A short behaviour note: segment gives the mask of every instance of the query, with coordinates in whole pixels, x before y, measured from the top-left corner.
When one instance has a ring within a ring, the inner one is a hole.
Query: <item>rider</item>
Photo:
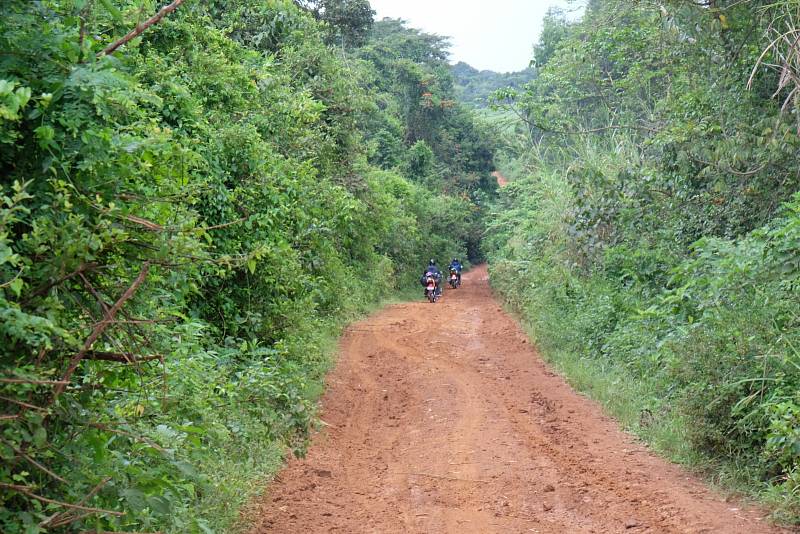
[[[442,294],[441,279],[442,275],[434,259],[430,259],[429,263],[425,270],[423,277],[421,278],[421,282],[423,286],[426,284],[426,279],[428,276],[432,276],[436,283],[436,291],[439,296]]]
[[[461,281],[461,274],[463,267],[459,260],[457,258],[453,258],[449,266],[449,269],[456,272],[458,279],[459,284]]]

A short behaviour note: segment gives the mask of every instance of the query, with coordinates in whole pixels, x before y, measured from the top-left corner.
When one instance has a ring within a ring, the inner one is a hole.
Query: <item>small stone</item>
[[[625,524],[625,528],[627,529],[631,529],[635,528],[639,526],[639,522],[633,519],[629,519]]]
[[[547,503],[543,503],[542,506],[542,507],[544,511],[548,511],[552,510],[553,506]]]
[[[553,492],[555,491],[555,487],[551,484],[547,484],[543,489],[544,492]]]

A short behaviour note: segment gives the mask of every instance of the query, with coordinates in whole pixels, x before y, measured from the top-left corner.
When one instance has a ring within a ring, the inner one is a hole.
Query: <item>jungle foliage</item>
[[[225,532],[257,480],[275,470],[287,447],[302,455],[314,416],[314,405],[328,361],[328,342],[345,321],[415,280],[428,257],[478,255],[482,202],[491,195],[492,148],[479,124],[452,99],[452,80],[444,62],[446,42],[392,22],[372,24],[362,2],[295,3],[290,0],[190,0],[110,55],[102,51],[163,6],[153,0],[7,0],[0,9],[0,289],[0,531],[10,534],[52,531],[112,531]]]
[[[497,90],[510,88],[519,90],[524,85],[532,81],[535,76],[536,71],[532,68],[525,69],[517,72],[500,73],[489,70],[479,70],[463,62],[459,62],[452,66],[452,70],[455,81],[455,92],[457,99],[466,105],[483,108],[490,106],[490,96]]]
[[[800,178],[797,165],[800,146],[797,1],[635,2],[592,0],[581,21],[572,23],[553,15],[536,50],[538,77],[522,89],[496,92],[494,105],[518,116],[518,129],[506,139],[501,168],[512,180],[495,207],[487,240],[493,285],[526,318],[545,353],[577,374],[594,374],[585,385],[608,390],[594,392],[614,405],[628,392],[626,412],[629,426],[671,453],[702,467],[714,478],[737,482],[775,503],[780,518],[795,522],[800,515]]]

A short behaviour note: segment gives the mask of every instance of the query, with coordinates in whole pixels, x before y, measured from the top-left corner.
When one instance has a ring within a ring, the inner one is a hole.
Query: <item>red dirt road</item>
[[[503,176],[499,171],[493,171],[492,176],[496,178],[499,187],[505,187],[509,183],[508,179]]]
[[[317,434],[306,460],[293,460],[247,515],[257,518],[251,533],[610,533],[765,533],[781,531],[768,525],[758,512],[724,500],[679,468],[656,457],[604,415],[596,404],[572,391],[561,378],[547,369],[515,322],[502,311],[490,293],[485,267],[466,274],[463,289],[446,291],[440,303],[417,302],[392,306],[350,328],[342,339],[340,361],[328,380],[328,390],[322,401],[322,418],[328,426]]]

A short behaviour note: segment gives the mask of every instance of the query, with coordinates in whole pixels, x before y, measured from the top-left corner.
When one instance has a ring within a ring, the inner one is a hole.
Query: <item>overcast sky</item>
[[[408,21],[410,26],[451,38],[451,62],[463,61],[479,69],[488,69],[500,72],[518,71],[527,67],[532,57],[532,47],[538,41],[543,19],[550,6],[570,7],[567,0],[369,0],[376,13],[376,21],[385,17],[400,18]],[[571,9],[576,10],[574,2]]]

